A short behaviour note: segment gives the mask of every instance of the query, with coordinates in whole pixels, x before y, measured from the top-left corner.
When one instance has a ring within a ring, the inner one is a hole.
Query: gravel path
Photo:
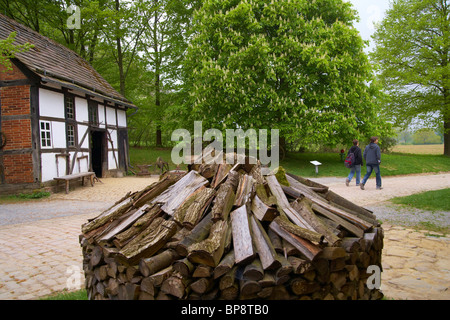
[[[327,186],[333,191],[347,199],[374,212],[378,219],[384,222],[395,225],[410,226],[414,226],[421,225],[426,226],[432,224],[439,227],[446,228],[450,228],[450,212],[440,211],[429,211],[406,207],[394,204],[388,200],[395,197],[406,196],[426,191],[450,188],[450,173],[443,174],[429,174],[382,178],[383,190],[376,190],[374,178],[369,179],[365,187],[365,191],[357,187],[356,188],[354,178],[349,187],[345,186],[345,178],[309,178],[312,180]]]

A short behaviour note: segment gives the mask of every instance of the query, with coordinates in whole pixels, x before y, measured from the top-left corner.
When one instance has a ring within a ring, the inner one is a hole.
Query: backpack
[[[348,154],[344,162],[346,168],[351,168],[354,164],[355,160],[355,156],[354,153],[348,153]]]

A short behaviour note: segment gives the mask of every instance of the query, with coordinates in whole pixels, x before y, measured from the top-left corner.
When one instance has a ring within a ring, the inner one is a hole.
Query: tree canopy
[[[224,128],[278,128],[283,137],[291,141],[301,138],[303,144],[322,142],[331,145],[370,135],[382,135],[390,128],[377,113],[380,91],[367,56],[363,51],[365,44],[352,23],[358,18],[350,3],[339,0],[321,0],[311,1],[303,0],[279,1],[257,0],[207,0],[194,16],[192,39],[189,44],[185,65],[190,78],[186,82],[189,87],[192,109],[187,109],[195,119],[204,121],[209,127]]]
[[[438,129],[444,126],[444,153],[450,156],[450,66],[449,62],[450,34],[450,2],[445,0],[395,0],[386,14],[385,18],[377,28],[374,37],[376,48],[372,54],[372,57],[379,67],[381,81],[389,98],[385,107],[386,113],[395,119],[396,125],[405,127],[415,119],[419,119],[423,126],[430,126]]]

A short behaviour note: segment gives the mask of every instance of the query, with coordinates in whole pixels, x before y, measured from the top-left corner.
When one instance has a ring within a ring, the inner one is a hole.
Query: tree
[[[384,109],[395,118],[396,125],[405,127],[416,118],[420,118],[424,125],[437,128],[444,125],[444,154],[450,156],[450,66],[449,62],[450,34],[450,2],[445,0],[395,0],[386,14],[385,18],[377,28],[374,37],[376,48],[372,54],[373,59],[380,67],[380,78],[390,99]]]
[[[441,142],[441,138],[431,129],[427,128],[423,128],[416,131],[413,136],[413,144],[421,145],[430,144],[440,144]]]
[[[341,142],[374,135],[383,135],[389,126],[377,114],[376,107],[380,97],[380,87],[374,79],[371,66],[363,49],[365,44],[352,23],[358,18],[350,3],[339,0],[318,0],[314,1],[296,0],[271,1],[267,0],[207,0],[194,16],[193,35],[186,56],[185,69],[187,76],[186,83],[190,97],[184,112],[194,120],[202,120],[204,128],[280,129],[281,136],[288,142],[301,138],[304,144],[324,142],[328,145],[335,145]]]
[[[12,64],[10,59],[15,57],[15,54],[21,52],[25,52],[34,47],[34,45],[28,43],[28,42],[23,45],[14,45],[15,38],[16,36],[16,32],[11,32],[7,39],[0,39],[0,66],[2,66],[1,71],[5,72],[12,69]]]

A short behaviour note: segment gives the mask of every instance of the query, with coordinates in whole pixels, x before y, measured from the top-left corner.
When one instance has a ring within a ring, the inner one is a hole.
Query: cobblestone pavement
[[[78,284],[82,287],[84,282],[81,265],[82,255],[78,240],[81,225],[89,219],[96,216],[128,192],[140,190],[156,180],[155,178],[142,178],[127,177],[118,179],[102,179],[102,183],[96,183],[94,187],[78,187],[67,195],[63,193],[54,194],[47,200],[9,204],[0,204],[0,299],[35,299],[61,290],[76,289]],[[382,290],[387,298],[400,299],[450,299],[450,238],[437,234],[384,224],[385,236],[383,255]],[[374,204],[377,199],[381,202],[400,193],[405,196],[408,192],[408,180],[399,179],[403,186],[401,190],[394,187],[394,178],[384,180],[385,189],[381,197],[377,198],[381,194],[374,190],[366,190],[365,198],[353,196],[351,200],[361,205]],[[342,187],[338,180],[322,181],[340,195],[357,192]],[[442,174],[432,178],[438,182],[434,189],[445,187],[445,183],[449,184],[448,175],[444,175],[446,182],[442,182]],[[414,180],[409,193],[418,192],[414,187],[429,179],[418,176]]]
[[[101,179],[102,183],[96,183],[94,187],[79,187],[73,190],[68,194],[62,193],[52,194],[48,199],[9,204],[0,204],[0,299],[34,299],[67,289],[77,289],[77,284],[84,285],[84,277],[82,273],[82,255],[78,239],[82,225],[88,219],[96,216],[109,207],[128,192],[138,191],[157,180],[156,178],[142,178],[127,177],[118,179]]]

